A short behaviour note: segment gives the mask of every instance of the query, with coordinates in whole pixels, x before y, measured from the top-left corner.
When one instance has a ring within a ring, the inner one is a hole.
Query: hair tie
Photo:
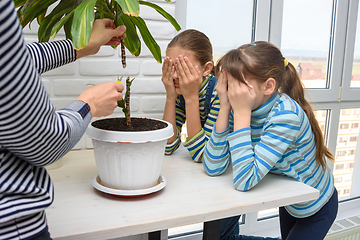
[[[284,62],[285,68],[287,67],[289,62],[284,58]]]

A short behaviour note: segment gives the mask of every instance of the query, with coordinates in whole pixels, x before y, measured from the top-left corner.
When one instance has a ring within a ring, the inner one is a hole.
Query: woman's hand
[[[202,76],[198,66],[194,66],[187,57],[184,57],[180,55],[179,56],[176,61],[176,65],[175,69],[177,73],[179,80],[179,85],[181,93],[186,101],[187,100],[193,101],[198,100],[198,99],[200,88],[203,81],[203,76]]]
[[[112,20],[108,19],[98,19],[93,22],[92,32],[88,44],[84,48],[77,50],[77,59],[88,55],[92,55],[97,53],[102,45],[107,45],[116,46],[120,44],[120,38],[125,38],[126,36],[125,34],[126,28],[124,25],[116,28],[115,24]]]
[[[90,106],[91,116],[94,117],[99,117],[106,116],[112,114],[117,106],[117,101],[121,100],[123,99],[122,92],[124,90],[124,86],[120,83],[106,82],[108,83],[99,84],[86,89],[80,95],[76,100],[82,101],[86,103]]]
[[[167,94],[167,98],[175,99],[177,98],[177,94],[175,88],[175,86],[173,80],[174,71],[175,71],[173,63],[171,58],[170,57],[166,57],[164,60],[164,62],[162,68],[162,77],[161,79],[165,88]]]

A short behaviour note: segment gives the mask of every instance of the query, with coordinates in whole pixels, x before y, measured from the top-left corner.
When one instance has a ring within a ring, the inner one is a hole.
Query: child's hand
[[[162,68],[162,77],[161,79],[163,83],[167,93],[167,97],[171,97],[175,99],[177,98],[177,94],[175,90],[175,86],[173,81],[174,69],[173,63],[170,57],[166,57],[164,60],[164,62]]]
[[[190,61],[187,57],[184,57],[180,55],[179,56],[176,61],[176,67],[175,69],[177,73],[179,80],[179,85],[181,93],[186,101],[186,99],[191,99],[194,97],[198,100],[198,96],[202,82],[203,82],[203,78],[197,65],[196,68]]]
[[[231,106],[228,97],[228,85],[227,72],[222,70],[218,79],[218,82],[216,86],[216,90],[217,90],[220,102],[220,107],[221,109],[230,111],[231,110]]]
[[[239,111],[243,113],[250,113],[253,109],[255,102],[256,94],[252,85],[249,83],[246,84],[236,79],[230,74],[228,74],[228,97],[231,105],[234,112],[235,114],[238,110]]]

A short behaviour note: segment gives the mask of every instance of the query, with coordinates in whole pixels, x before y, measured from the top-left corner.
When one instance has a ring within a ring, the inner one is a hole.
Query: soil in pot
[[[157,120],[145,118],[131,118],[131,121],[132,127],[128,127],[126,124],[126,119],[124,118],[107,118],[105,119],[97,120],[92,123],[92,126],[100,129],[114,131],[146,131],[153,130],[162,129],[167,127],[167,124],[163,122]]]

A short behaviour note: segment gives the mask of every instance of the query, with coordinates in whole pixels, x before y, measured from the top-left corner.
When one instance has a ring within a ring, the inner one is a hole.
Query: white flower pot
[[[168,126],[162,129],[136,132],[127,132],[104,130],[94,127],[90,124],[86,132],[87,135],[92,138],[96,163],[101,182],[108,187],[112,188],[128,190],[141,189],[148,188],[156,185],[160,175],[167,139],[173,135],[173,128],[171,124],[162,120],[152,119],[155,120],[165,122]]]

